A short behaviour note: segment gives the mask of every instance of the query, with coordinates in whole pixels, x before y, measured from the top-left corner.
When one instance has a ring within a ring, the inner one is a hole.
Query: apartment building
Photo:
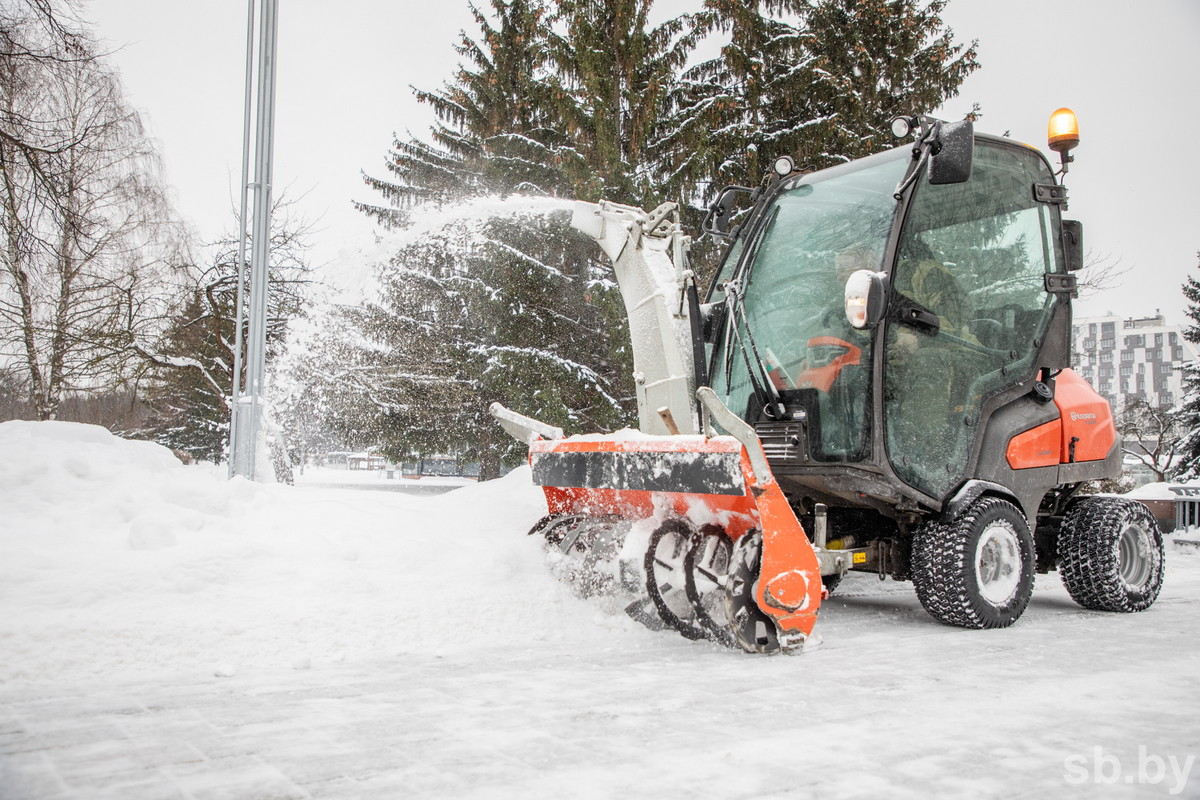
[[[1072,366],[1117,409],[1134,398],[1143,399],[1155,406],[1170,408],[1180,403],[1183,397],[1182,366],[1200,356],[1196,347],[1183,338],[1183,326],[1168,325],[1160,312],[1153,317],[1127,318],[1114,315],[1076,318],[1073,325]]]

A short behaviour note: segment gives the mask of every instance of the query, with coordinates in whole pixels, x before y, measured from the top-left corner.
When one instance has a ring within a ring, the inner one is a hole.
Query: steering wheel
[[[808,339],[807,345],[810,353],[816,348],[823,348],[825,357],[820,360],[824,363],[810,366],[800,373],[796,380],[796,388],[815,388],[822,392],[828,393],[844,367],[861,366],[861,348],[843,339],[833,336],[819,336]]]

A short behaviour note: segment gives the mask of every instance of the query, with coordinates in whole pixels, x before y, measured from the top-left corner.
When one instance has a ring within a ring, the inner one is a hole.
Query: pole
[[[251,237],[250,290],[246,347],[246,396],[238,399],[236,417],[237,449],[234,455],[233,473],[252,479],[260,477],[257,455],[262,423],[262,394],[264,389],[268,290],[274,116],[277,25],[277,0],[262,0],[260,8],[257,89],[254,198]]]
[[[250,140],[253,88],[254,50],[254,22],[255,0],[247,0],[246,78],[244,97],[243,142],[240,201],[238,221],[238,248],[233,381],[229,446],[229,477],[239,474],[236,470],[239,445],[238,432],[241,401],[241,377],[243,362],[244,331],[245,257],[247,207],[248,203]]]

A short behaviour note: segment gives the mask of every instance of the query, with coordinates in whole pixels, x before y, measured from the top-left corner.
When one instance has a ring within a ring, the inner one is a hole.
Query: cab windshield
[[[779,193],[740,249],[731,254],[718,277],[711,300],[726,300],[726,332],[711,350],[711,385],[729,408],[750,420],[759,420],[771,384],[792,413],[804,413],[817,436],[810,440],[810,456],[820,461],[861,460],[867,456],[871,340],[869,332],[852,329],[845,320],[843,295],[846,278],[858,269],[879,270],[897,204],[892,195],[909,161],[910,148],[899,148],[855,163],[796,178]]]

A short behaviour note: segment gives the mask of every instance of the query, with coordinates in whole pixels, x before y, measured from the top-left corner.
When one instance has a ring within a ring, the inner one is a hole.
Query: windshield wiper
[[[787,412],[781,396],[770,375],[770,370],[759,352],[746,314],[739,282],[730,280],[724,287],[727,300],[728,315],[723,346],[725,359],[724,368],[725,387],[731,386],[734,344],[741,354],[747,369],[747,373],[754,394],[761,404],[766,415],[775,419],[782,419]],[[744,339],[742,332],[744,326]]]

